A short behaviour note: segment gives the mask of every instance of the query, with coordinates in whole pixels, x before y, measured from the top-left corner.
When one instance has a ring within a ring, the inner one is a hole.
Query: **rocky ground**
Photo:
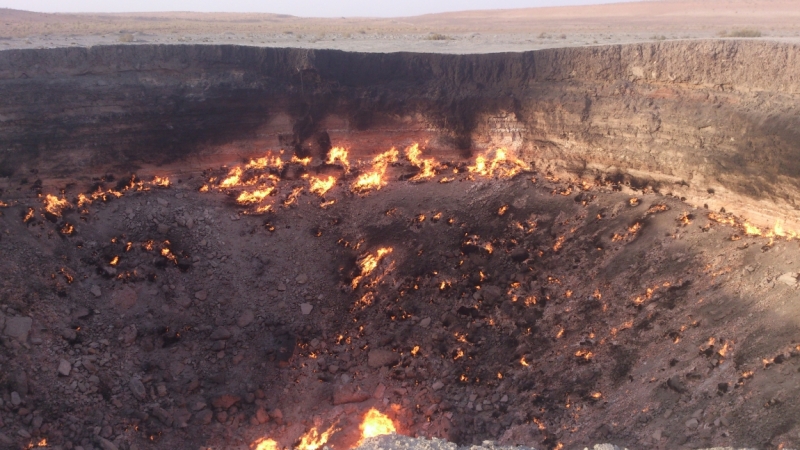
[[[346,449],[358,443],[363,414],[372,407],[392,418],[399,434],[442,438],[463,445],[492,441],[541,448],[581,448],[603,441],[631,447],[692,448],[727,445],[783,448],[800,444],[799,405],[793,400],[800,388],[800,334],[797,298],[798,245],[786,230],[755,230],[723,212],[692,208],[667,193],[617,184],[614,180],[560,180],[532,169],[508,179],[468,173],[470,161],[446,163],[430,181],[413,181],[420,170],[403,158],[387,167],[385,188],[354,193],[350,188],[368,167],[288,163],[282,171],[244,171],[237,184],[224,187],[233,167],[170,174],[170,187],[121,173],[79,178],[54,191],[35,176],[10,178],[0,194],[1,307],[0,446],[19,449],[39,445],[64,449],[245,448],[265,436],[288,448],[313,429],[331,432],[327,446]],[[261,216],[235,202],[244,192],[255,193],[246,180],[270,176],[276,190],[267,198],[273,210]],[[339,179],[322,197],[311,193],[308,175]],[[63,200],[46,209],[47,194]],[[90,204],[79,196],[96,193]]]

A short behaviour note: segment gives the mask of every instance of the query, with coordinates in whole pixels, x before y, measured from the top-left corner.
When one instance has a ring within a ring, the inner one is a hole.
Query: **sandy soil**
[[[175,13],[101,14],[42,14],[0,8],[0,17],[4,26],[0,34],[0,48],[41,48],[104,45],[124,43],[220,43],[279,47],[328,48],[354,51],[377,52],[409,51],[447,53],[476,53],[530,50],[555,47],[618,44],[656,40],[698,39],[727,35],[744,29],[760,31],[762,39],[800,41],[800,11],[795,2],[786,0],[770,1],[715,0],[705,2],[677,1],[639,2],[591,6],[460,12],[401,18],[347,18],[325,19],[269,14]]]

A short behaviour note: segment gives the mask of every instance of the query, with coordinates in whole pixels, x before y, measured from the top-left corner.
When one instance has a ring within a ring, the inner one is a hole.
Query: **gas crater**
[[[797,261],[798,121],[798,47],[788,44],[726,40],[603,46],[488,55],[376,54],[231,46],[104,46],[85,49],[9,50],[0,52],[0,437],[2,448],[121,449],[165,448],[346,449],[386,433],[441,438],[464,446],[489,441],[547,449],[582,448],[603,441],[636,448],[739,446],[778,448],[800,445],[800,340]]]

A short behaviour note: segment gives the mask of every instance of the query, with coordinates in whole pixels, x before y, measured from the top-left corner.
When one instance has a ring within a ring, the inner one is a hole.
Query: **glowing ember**
[[[297,202],[297,200],[300,194],[303,190],[305,188],[301,187],[295,187],[292,191],[283,202],[284,207],[288,207]]]
[[[74,226],[68,223],[64,223],[64,224],[60,229],[59,231],[62,235],[67,236],[73,235],[75,231]]]
[[[398,159],[398,151],[393,148],[388,151],[376,156],[373,160],[372,170],[361,174],[351,186],[351,191],[355,193],[365,193],[374,190],[379,190],[386,185],[386,181],[384,180],[384,176],[389,164],[396,162]]]
[[[408,147],[405,152],[407,157],[411,164],[420,169],[419,173],[410,179],[410,181],[419,181],[431,178],[436,175],[436,170],[438,167],[438,163],[432,158],[425,159],[421,158],[421,151],[419,148],[419,144],[416,143]]]
[[[498,213],[499,216],[503,216],[507,211],[508,209],[508,205],[503,205],[503,206],[499,208]]]
[[[565,236],[559,236],[556,241],[553,247],[553,251],[558,252],[562,247],[565,240]]]
[[[494,157],[489,160],[488,156],[491,152],[481,155],[476,158],[475,165],[467,168],[470,173],[474,173],[482,176],[489,177],[510,178],[531,168],[523,161],[514,157],[509,158],[507,155],[507,149],[499,148],[494,151]]]
[[[529,365],[527,361],[526,361],[524,357],[523,356],[520,360],[520,364],[524,367],[529,367]]]
[[[362,436],[357,446],[361,444],[365,440],[372,437],[396,433],[396,429],[391,419],[374,408],[371,408],[366,414],[359,428],[360,428]]]
[[[111,260],[109,264],[112,266],[114,266],[118,265],[119,261],[119,256],[114,256],[112,260]]]
[[[46,194],[44,201],[44,207],[45,211],[55,216],[60,217],[63,211],[71,207],[71,204],[65,199],[60,199],[52,195]]]
[[[332,176],[328,176],[327,178],[321,178],[311,177],[310,182],[310,191],[320,196],[324,196],[336,183],[336,178]]]
[[[162,248],[161,253],[161,255],[171,261],[175,264],[177,265],[178,263],[177,257],[172,253],[170,249],[165,247],[166,248]],[[165,243],[168,244],[168,241]]]
[[[669,207],[663,204],[658,204],[651,206],[646,212],[647,215],[654,214],[659,212],[663,212],[669,210]]]
[[[277,442],[271,439],[261,438],[253,443],[250,447],[254,450],[280,450]]]
[[[348,159],[348,152],[345,148],[341,147],[335,147],[330,149],[328,153],[328,157],[325,162],[328,164],[332,165],[337,163],[341,165],[345,168],[346,172],[349,172],[350,166]]]
[[[310,430],[302,436],[301,435],[300,441],[296,447],[297,450],[316,450],[322,448],[328,440],[331,434],[336,431],[333,424],[329,429],[320,434],[315,427]]]
[[[715,222],[723,224],[732,225],[732,226],[736,224],[735,220],[731,217],[723,216],[713,213],[709,213],[708,216],[709,219]]]

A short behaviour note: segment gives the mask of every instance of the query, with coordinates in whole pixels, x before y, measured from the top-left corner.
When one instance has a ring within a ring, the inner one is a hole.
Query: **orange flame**
[[[236,202],[241,205],[251,205],[255,204],[260,203],[268,196],[274,191],[274,188],[267,188],[265,189],[258,190],[251,192],[242,192],[237,198]]]
[[[761,230],[757,227],[746,222],[743,224],[744,232],[745,234],[749,236],[758,236],[762,235],[762,234]]]
[[[311,177],[310,182],[310,191],[320,196],[324,196],[336,183],[336,178],[332,176],[328,176],[326,179]]]
[[[366,439],[373,437],[395,433],[396,433],[396,428],[391,419],[374,408],[371,408],[366,414],[359,428],[361,429],[362,436],[357,446],[361,445]]]
[[[62,212],[72,206],[66,199],[60,199],[52,195],[46,194],[44,201],[44,210],[56,216],[61,217]]]
[[[288,207],[297,202],[297,198],[298,199],[300,194],[303,190],[305,188],[301,187],[295,187],[292,191],[283,202],[284,207]]]
[[[221,181],[220,186],[222,188],[229,188],[237,186],[241,183],[241,176],[243,172],[241,167],[235,167],[229,172],[228,177]]]
[[[434,177],[436,174],[435,170],[438,168],[438,164],[435,159],[431,158],[424,159],[420,157],[422,152],[419,148],[419,144],[416,143],[408,147],[405,152],[407,157],[411,164],[420,169],[419,173],[410,179],[410,181],[420,181]]]
[[[357,263],[361,271],[360,275],[354,278],[351,284],[353,289],[357,288],[360,281],[374,271],[382,259],[394,250],[391,248],[380,248],[375,255],[370,254],[368,253],[361,258]]]
[[[171,184],[170,179],[167,177],[163,177],[155,176],[152,182],[153,185],[160,187],[169,187]]]
[[[265,438],[261,438],[254,442],[251,446],[254,450],[279,450],[278,444],[275,440]]]
[[[245,165],[245,169],[262,169],[273,168],[279,170],[283,167],[284,163],[279,156],[273,156],[271,152],[268,152],[266,156],[261,158],[251,159],[249,163]]]
[[[338,163],[344,167],[346,172],[349,172],[350,168],[350,164],[348,160],[348,152],[345,148],[341,147],[335,147],[330,149],[328,153],[328,157],[325,162],[330,165]]]
[[[520,159],[513,157],[509,158],[507,155],[507,150],[503,148],[499,148],[494,151],[494,156],[491,160],[487,159],[490,152],[480,155],[476,158],[475,165],[467,168],[469,172],[488,177],[510,178],[526,170],[530,170],[530,166]]]
[[[301,435],[300,442],[295,449],[299,450],[316,450],[323,447],[328,440],[331,434],[335,432],[334,425],[330,425],[332,426],[321,434],[318,432],[316,427],[314,427],[302,436]]]
[[[358,177],[351,187],[352,192],[357,193],[365,193],[374,190],[379,190],[386,185],[386,181],[384,180],[384,176],[389,164],[396,162],[398,159],[398,152],[394,147],[388,151],[376,156],[373,160],[372,170],[362,174]]]

